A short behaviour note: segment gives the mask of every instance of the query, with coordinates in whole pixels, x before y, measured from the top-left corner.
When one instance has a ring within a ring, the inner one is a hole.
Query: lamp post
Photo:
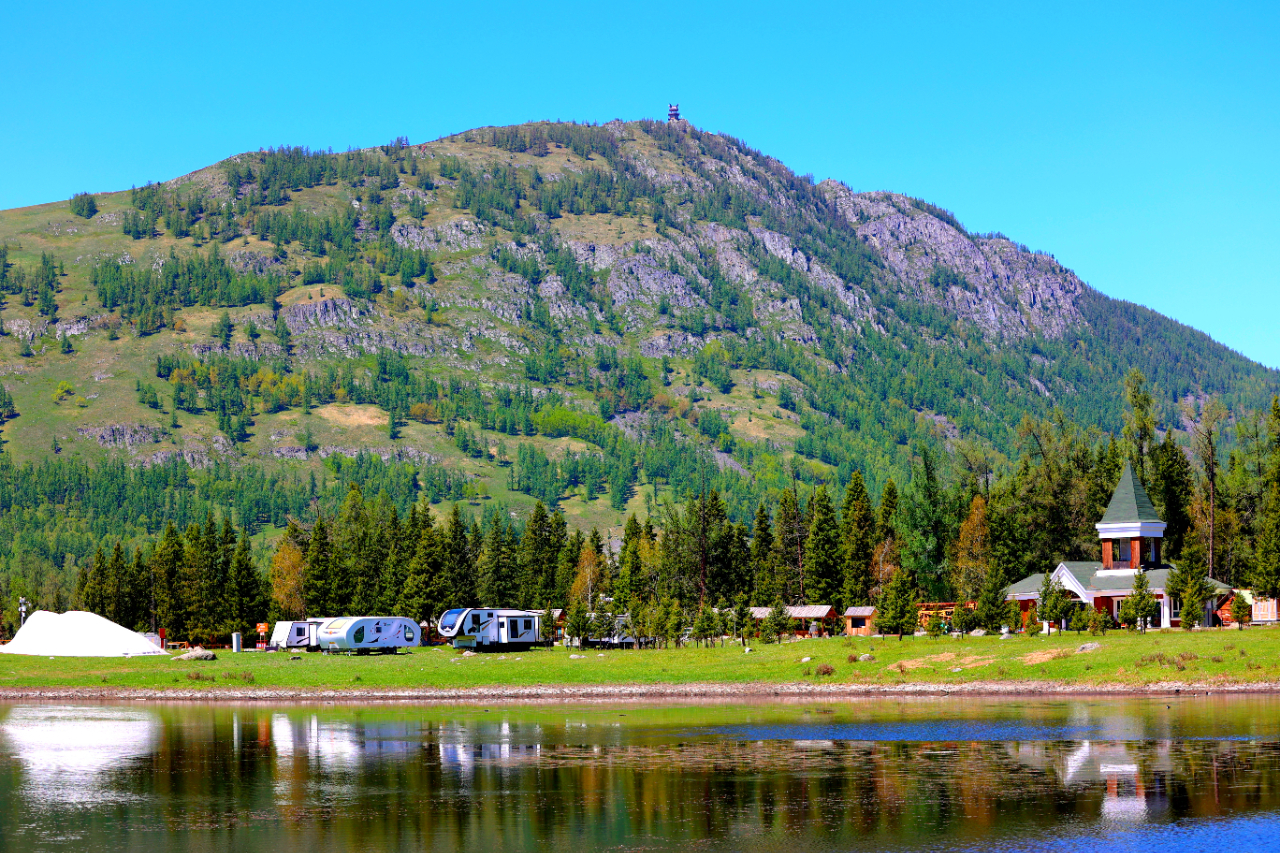
[[[19,602],[20,624],[20,629],[25,623],[25,618],[27,611],[28,603],[25,597],[20,597]]]

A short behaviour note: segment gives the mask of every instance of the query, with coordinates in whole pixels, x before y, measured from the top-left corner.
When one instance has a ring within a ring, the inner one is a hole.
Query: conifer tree
[[[870,591],[872,586],[871,565],[875,545],[876,525],[869,497],[860,471],[854,471],[847,487],[841,514],[842,533],[841,539],[842,575],[841,599],[842,609],[851,606],[864,606],[870,604]]]
[[[1148,579],[1145,572],[1139,571],[1135,574],[1131,594],[1122,601],[1117,613],[1119,621],[1132,631],[1145,632],[1148,622],[1158,616],[1159,604],[1150,592]]]
[[[753,533],[750,551],[750,563],[753,580],[752,599],[760,603],[771,601],[782,594],[776,575],[775,547],[770,515],[765,505],[762,501],[757,508],[753,528]]]
[[[255,624],[267,619],[267,610],[265,588],[261,577],[253,564],[249,548],[249,537],[247,531],[241,530],[232,559],[228,588],[227,617],[226,633],[240,632],[244,636],[252,635]]]
[[[807,603],[820,604],[833,604],[840,589],[841,573],[841,561],[840,534],[833,507],[825,489],[820,487],[810,501],[809,508],[810,525],[805,547],[807,558],[804,565],[805,579],[805,591]]]
[[[166,527],[163,537],[153,553],[149,562],[151,581],[154,590],[156,630],[165,629],[168,637],[174,638],[186,635],[186,611],[183,584],[183,576],[186,559],[184,541],[171,521]]]
[[[903,634],[909,632],[913,633],[918,626],[919,620],[915,583],[910,570],[903,566],[899,566],[878,601],[875,623],[878,632],[884,634],[896,633],[900,641]]]
[[[312,529],[309,546],[305,556],[303,577],[305,606],[305,617],[338,616],[341,603],[337,599],[334,584],[332,545],[324,516],[320,515]]]
[[[482,606],[507,607],[514,597],[514,575],[512,563],[513,555],[509,552],[505,525],[496,519],[491,525],[488,533],[485,538],[483,551],[478,563],[476,573],[476,590],[477,602]]]

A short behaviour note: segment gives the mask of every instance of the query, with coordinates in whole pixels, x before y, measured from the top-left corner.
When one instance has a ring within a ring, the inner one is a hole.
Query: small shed
[[[844,613],[845,627],[845,635],[850,636],[871,636],[874,629],[873,625],[876,612],[876,608],[872,606],[848,607]]]

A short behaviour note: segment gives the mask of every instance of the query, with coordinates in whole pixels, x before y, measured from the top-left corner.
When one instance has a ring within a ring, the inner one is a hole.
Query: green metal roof
[[[1084,561],[1066,561],[1061,564],[1078,580],[1083,588],[1098,592],[1126,593],[1132,591],[1135,575],[1122,573],[1100,576],[1096,573],[1102,570],[1100,563]],[[1006,596],[1039,592],[1045,577],[1044,573],[1036,573],[1006,588]],[[1150,589],[1163,591],[1167,587],[1169,574],[1174,568],[1167,564],[1157,568],[1144,570]],[[1218,595],[1230,592],[1231,587],[1217,580],[1205,578]]]
[[[1035,573],[1007,587],[1005,591],[1006,596],[1033,592],[1037,592],[1043,583],[1044,577],[1044,573]]]
[[[1162,522],[1145,490],[1131,468],[1130,464],[1126,462],[1101,523]]]

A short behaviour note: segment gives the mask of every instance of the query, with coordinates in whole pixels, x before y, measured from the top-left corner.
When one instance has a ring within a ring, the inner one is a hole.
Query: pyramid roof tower
[[[1163,528],[1163,522],[1156,511],[1146,491],[1134,473],[1130,464],[1127,460],[1101,523],[1105,524],[1132,524],[1145,522],[1160,524]]]

